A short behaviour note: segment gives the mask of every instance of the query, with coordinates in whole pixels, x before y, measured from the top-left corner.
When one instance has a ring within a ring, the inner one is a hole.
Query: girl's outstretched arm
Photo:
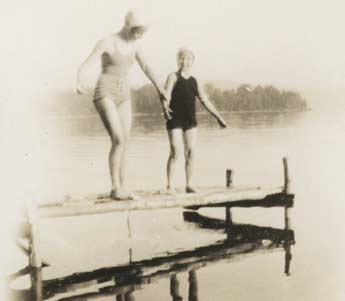
[[[84,73],[86,72],[90,65],[92,65],[96,60],[100,58],[101,54],[107,49],[108,41],[107,39],[104,39],[99,42],[98,43],[86,59],[81,65],[78,70],[77,75],[77,79],[76,90],[78,94],[82,94],[86,93],[86,87],[83,83]]]
[[[227,126],[226,122],[225,121],[212,103],[204,92],[200,87],[198,83],[197,87],[198,91],[198,97],[205,108],[217,121],[221,128],[226,128]]]
[[[162,97],[168,101],[170,101],[170,97],[158,80],[150,67],[147,63],[145,58],[144,57],[140,48],[139,47],[136,51],[135,57],[140,67],[145,74],[150,80],[153,84],[157,90],[158,94],[159,94],[160,98]]]

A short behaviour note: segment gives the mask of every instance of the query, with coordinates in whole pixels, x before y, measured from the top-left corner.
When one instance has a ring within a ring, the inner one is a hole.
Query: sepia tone
[[[325,4],[308,1],[181,1],[118,1],[104,0],[8,2],[1,11],[2,38],[0,75],[2,84],[0,102],[1,160],[1,238],[2,300],[344,300],[343,282],[345,269],[341,255],[345,249],[343,241],[345,124],[345,71],[344,2],[335,0]],[[180,105],[171,105],[175,89],[179,84],[183,92],[193,90],[193,105],[184,107],[196,115],[196,121],[189,119],[183,124],[170,122]],[[109,51],[109,43],[100,50],[100,56],[91,63],[80,81],[80,71],[87,57],[107,38],[122,30],[125,43],[117,43],[119,54]],[[114,115],[109,114],[109,105],[119,114],[120,126],[128,116],[128,136],[113,128]],[[120,154],[127,162],[118,170],[119,161],[115,158],[123,137],[126,144]],[[128,57],[120,56],[127,43],[131,47]],[[169,82],[173,77],[174,83],[169,92]]]

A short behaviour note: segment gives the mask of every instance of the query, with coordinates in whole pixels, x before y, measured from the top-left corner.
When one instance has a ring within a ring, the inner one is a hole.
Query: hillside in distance
[[[218,109],[225,112],[240,111],[302,111],[308,109],[307,101],[296,91],[284,90],[279,90],[271,85],[263,86],[252,86],[248,84],[241,84],[231,81],[203,81],[202,84],[205,92]],[[92,92],[86,95],[79,95],[72,91],[58,91],[51,95],[45,95],[43,105],[49,115],[58,115],[79,116],[92,115],[96,114],[92,100]],[[135,114],[161,114],[161,108],[156,91],[152,84],[147,84],[132,90],[132,96],[133,110]],[[197,110],[201,110],[199,104]]]

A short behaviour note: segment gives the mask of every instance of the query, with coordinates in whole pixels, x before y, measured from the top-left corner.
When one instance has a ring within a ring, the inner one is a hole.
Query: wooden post
[[[226,187],[229,188],[231,187],[232,181],[232,174],[233,174],[232,170],[228,169],[226,169]]]
[[[29,258],[30,266],[34,268],[40,268],[42,267],[42,263],[40,251],[39,240],[39,220],[37,210],[37,206],[32,204],[27,208],[28,212],[28,221],[30,224],[30,229],[29,246],[30,256]]]
[[[287,158],[285,157],[283,158],[284,174],[284,183],[283,192],[286,193],[290,193],[290,182],[288,166]]]

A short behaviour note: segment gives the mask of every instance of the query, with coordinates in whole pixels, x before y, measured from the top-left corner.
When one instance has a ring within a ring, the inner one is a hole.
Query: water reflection
[[[275,251],[285,250],[284,273],[290,276],[291,252],[291,247],[295,242],[293,229],[280,229],[244,224],[234,224],[226,225],[227,221],[203,216],[196,212],[190,211],[184,211],[184,221],[200,228],[226,233],[226,238],[209,245],[200,247],[190,250],[185,250],[163,256],[132,262],[130,264],[100,269],[89,272],[78,273],[66,277],[50,280],[42,280],[42,269],[31,269],[30,274],[32,286],[31,290],[21,291],[12,291],[12,295],[16,296],[16,300],[34,300],[38,301],[47,300],[69,300],[73,301],[90,300],[102,300],[106,297],[111,297],[115,300],[135,300],[135,292],[143,289],[147,286],[163,279],[169,278],[170,294],[171,300],[184,300],[180,287],[183,274],[188,273],[188,301],[195,301],[199,299],[197,274],[199,270],[213,264],[220,263],[225,263],[240,259],[252,254],[264,254]]]

